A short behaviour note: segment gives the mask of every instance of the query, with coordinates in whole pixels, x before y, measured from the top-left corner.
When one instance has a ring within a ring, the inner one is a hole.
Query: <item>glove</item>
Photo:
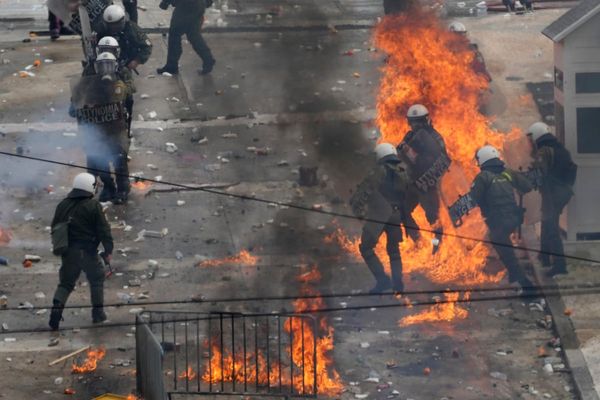
[[[164,0],[160,2],[159,7],[159,8],[163,10],[167,10],[170,4],[170,2],[168,1],[164,1]]]

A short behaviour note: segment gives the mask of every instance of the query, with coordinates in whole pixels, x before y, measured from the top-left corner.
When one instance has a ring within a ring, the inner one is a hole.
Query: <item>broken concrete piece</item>
[[[173,153],[177,152],[178,148],[174,143],[168,142],[166,144],[165,142],[166,151],[169,153]]]
[[[156,111],[152,111],[148,113],[147,112],[147,117],[151,119],[155,119],[157,117],[157,113]]]
[[[490,375],[491,377],[498,380],[507,381],[508,378],[506,374],[500,372],[494,371],[495,372],[491,372]]]

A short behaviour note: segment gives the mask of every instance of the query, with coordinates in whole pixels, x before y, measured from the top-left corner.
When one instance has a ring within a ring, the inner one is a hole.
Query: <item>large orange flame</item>
[[[101,360],[105,357],[106,353],[105,348],[99,348],[96,350],[91,349],[87,351],[87,356],[82,365],[72,364],[72,373],[77,374],[83,374],[91,372],[97,369],[98,363]]]
[[[197,266],[204,267],[212,267],[219,266],[227,264],[237,264],[245,266],[255,266],[258,261],[258,257],[254,256],[247,250],[242,250],[238,255],[232,256],[219,259],[207,260],[200,262]]]
[[[278,387],[279,383],[285,386],[293,386],[296,393],[305,395],[314,394],[315,381],[313,377],[316,369],[316,382],[318,394],[333,396],[339,394],[343,387],[340,377],[333,367],[333,361],[329,353],[333,350],[333,336],[334,330],[327,322],[325,318],[321,318],[317,328],[321,333],[315,332],[312,324],[305,319],[297,317],[289,318],[283,323],[283,330],[289,335],[291,346],[286,346],[286,352],[293,366],[293,373],[289,365],[278,364],[272,360],[268,362],[264,353],[260,350],[256,353],[247,353],[245,363],[243,354],[236,353],[235,358],[228,349],[222,354],[217,340],[212,340],[210,364],[206,366],[202,377],[203,381],[217,384],[223,381],[242,383],[246,381],[253,384],[257,381],[260,386]],[[311,270],[302,272],[297,280],[303,283],[302,293],[306,295],[319,295],[307,284],[320,280],[321,276],[315,265]],[[299,299],[294,302],[294,309],[298,314],[324,307],[324,302],[319,296],[312,299]]]
[[[487,77],[473,70],[472,63],[475,56],[466,37],[451,32],[432,12],[414,9],[408,14],[386,16],[374,31],[375,45],[389,56],[382,68],[382,77],[378,97],[376,122],[382,134],[382,141],[398,144],[409,129],[405,116],[408,107],[419,102],[427,107],[434,125],[444,138],[452,164],[441,184],[442,201],[447,206],[454,202],[460,194],[466,193],[478,170],[474,162],[474,153],[483,145],[490,144],[502,150],[504,143],[519,136],[519,132],[516,128],[507,134],[498,133],[491,126],[491,120],[480,112],[480,101],[488,86]],[[444,236],[437,252],[432,256],[432,241],[435,235],[425,230],[437,230],[441,227],[445,233],[457,233],[443,204],[440,214],[440,226],[431,227],[419,206],[413,213],[413,217],[422,231],[422,238],[417,244],[407,238],[401,245],[404,273],[420,273],[437,284],[458,283],[468,286],[499,282],[505,273],[489,274],[484,271],[490,248],[481,242],[461,240],[450,236]],[[439,304],[411,319],[403,319],[400,324],[466,318],[467,312],[451,301],[447,304]],[[474,210],[460,229],[460,235],[482,239],[487,232],[478,210]],[[359,239],[348,236],[339,228],[329,239],[336,242],[358,259],[362,259],[358,250]],[[387,264],[384,236],[376,248],[377,255]]]

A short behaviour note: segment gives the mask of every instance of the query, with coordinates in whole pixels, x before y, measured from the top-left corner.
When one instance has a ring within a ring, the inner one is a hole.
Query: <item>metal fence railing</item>
[[[149,387],[140,376],[156,376],[155,369],[160,368],[164,392],[170,399],[179,395],[246,395],[290,397],[316,397],[318,392],[317,381],[317,324],[315,318],[309,315],[289,314],[191,313],[183,312],[144,312],[138,317],[146,332],[137,334],[148,343],[146,336],[149,331],[162,350],[159,366],[146,364],[155,360],[143,354],[141,364],[139,354],[143,349],[138,348],[138,389],[146,400],[155,400],[143,394]]]

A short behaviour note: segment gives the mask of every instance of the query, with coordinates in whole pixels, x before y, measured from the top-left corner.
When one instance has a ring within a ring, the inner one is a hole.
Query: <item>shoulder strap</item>
[[[87,199],[83,199],[76,202],[69,208],[65,215],[65,218],[63,222],[70,222],[71,220],[71,216],[80,205]]]

